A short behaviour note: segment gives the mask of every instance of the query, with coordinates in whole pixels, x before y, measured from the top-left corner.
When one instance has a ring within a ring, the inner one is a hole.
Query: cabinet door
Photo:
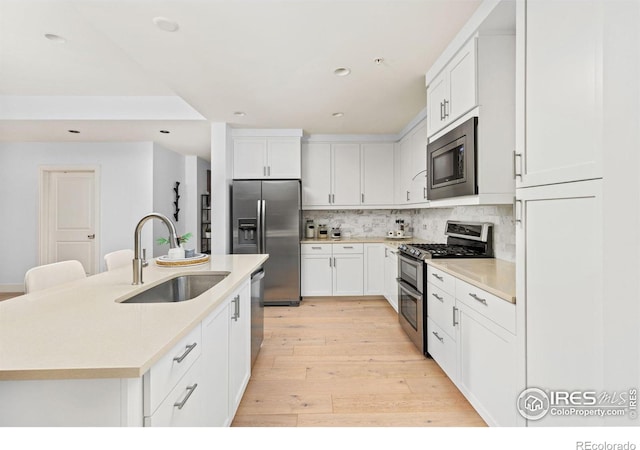
[[[472,38],[460,51],[453,59],[448,67],[449,79],[449,97],[445,109],[445,122],[450,123],[475,107],[477,103],[476,96],[476,38]]]
[[[385,267],[385,244],[364,244],[364,295],[383,295],[385,291],[385,275],[384,271]]]
[[[392,205],[394,201],[394,145],[390,143],[369,143],[362,145],[362,204],[371,205]]]
[[[385,262],[384,266],[385,274],[384,276],[385,280],[385,297],[393,308],[398,312],[398,288],[396,279],[398,276],[398,264],[396,252],[385,247]]]
[[[602,177],[603,113],[603,1],[580,2],[528,1],[518,3],[518,55],[526,55],[526,60],[520,56],[518,63],[519,79],[527,80],[520,87],[525,93],[519,92],[517,108],[522,125],[518,126],[517,151],[523,156],[517,161],[522,175],[516,179],[516,187],[532,186],[597,178]]]
[[[416,127],[411,136],[411,150],[413,173],[411,177],[411,191],[410,198],[418,203],[427,201],[427,140],[428,142],[426,122],[422,122]]]
[[[234,416],[250,377],[251,369],[251,299],[250,284],[248,280],[232,297],[227,317],[230,325],[229,328],[229,415],[232,420]]]
[[[601,390],[603,386],[604,361],[603,343],[604,337],[603,324],[606,299],[603,295],[603,269],[602,180],[596,180],[516,190],[516,220],[522,221],[516,226],[517,254],[516,296],[519,302],[526,302],[526,386],[554,390]],[[597,425],[597,419],[574,416],[547,416],[542,419],[528,422],[530,426],[544,426]]]
[[[516,407],[516,400],[519,394],[517,387],[517,364],[516,337],[464,305],[458,303],[458,321],[456,338],[458,345],[458,380],[457,385],[470,402],[490,426],[515,426],[518,422],[518,415]]]
[[[332,258],[331,254],[325,254],[323,255],[303,255],[301,261],[301,296],[332,296]]]
[[[411,196],[412,180],[414,173],[413,168],[414,170],[413,152],[411,136],[407,135],[400,143],[399,149],[400,155],[400,174],[401,180],[400,184],[399,201],[400,204],[416,203],[416,198]]]
[[[363,254],[341,254],[333,257],[334,272],[333,275],[333,296],[363,296]]]
[[[267,174],[269,178],[290,179],[299,179],[301,176],[301,157],[300,140],[296,138],[274,138],[267,141]]]
[[[233,177],[236,179],[244,179],[265,178],[266,174],[266,138],[234,138],[234,151],[233,162],[234,160]]]
[[[329,205],[331,201],[331,145],[322,143],[310,143],[303,146],[302,155],[302,202],[303,206],[320,206]]]
[[[334,205],[360,205],[361,201],[360,166],[360,144],[332,144],[332,151],[333,182],[332,199]]]
[[[228,376],[229,362],[229,307],[226,301],[224,306],[215,311],[202,322],[202,344],[203,348],[201,353],[203,378],[202,385],[202,392],[205,404],[204,416],[205,426],[228,426],[231,421],[229,413],[229,380]]]
[[[427,118],[428,124],[428,134],[431,136],[445,126],[444,105],[445,99],[448,99],[448,73],[445,69],[438,77],[431,82],[427,89],[427,100],[428,114]]]

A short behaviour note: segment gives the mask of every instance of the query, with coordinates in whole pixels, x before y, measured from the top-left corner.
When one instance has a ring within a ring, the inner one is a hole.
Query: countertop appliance
[[[470,195],[478,194],[476,174],[477,166],[476,160],[477,144],[476,134],[478,118],[474,116],[452,130],[431,142],[427,146],[427,197],[431,200]]]
[[[469,222],[447,221],[445,231],[447,238],[447,244],[399,244],[398,249],[398,316],[400,325],[417,347],[423,354],[428,355],[426,328],[427,309],[426,296],[426,260],[441,258],[493,258],[493,224],[481,222]]]
[[[283,305],[297,306],[300,302],[300,243],[302,236],[301,205],[301,189],[299,180],[234,180],[231,189],[231,216],[232,220],[231,248],[233,254],[245,254],[268,253],[269,257],[264,266],[264,306]]]

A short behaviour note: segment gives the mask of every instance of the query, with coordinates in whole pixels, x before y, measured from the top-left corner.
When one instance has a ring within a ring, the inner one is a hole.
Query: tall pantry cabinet
[[[625,393],[639,385],[640,337],[637,324],[640,317],[638,275],[640,271],[640,184],[638,180],[640,139],[639,40],[640,7],[638,2],[595,0],[582,2],[532,1],[519,0],[517,4],[516,141],[514,168],[516,179],[517,306],[518,328],[527,330],[520,337],[520,346],[526,353],[525,386],[550,391]],[[559,416],[549,413],[540,420],[527,420],[527,426],[547,426],[640,425],[630,412],[623,416],[585,418],[577,415]]]

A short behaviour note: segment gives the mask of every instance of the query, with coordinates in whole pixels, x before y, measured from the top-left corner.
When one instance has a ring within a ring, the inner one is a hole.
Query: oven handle
[[[399,252],[398,253],[398,257],[403,261],[412,266],[418,268],[416,269],[420,269],[423,264],[423,261],[421,260],[411,258],[404,255]]]
[[[422,298],[422,294],[416,290],[411,287],[408,283],[404,281],[400,278],[396,278],[399,288],[407,292],[413,296],[417,298]]]

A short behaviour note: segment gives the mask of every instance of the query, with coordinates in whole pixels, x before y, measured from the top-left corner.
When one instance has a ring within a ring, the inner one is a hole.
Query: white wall
[[[186,247],[195,249],[201,251],[200,241],[201,233],[201,196],[207,193],[207,171],[211,169],[209,162],[195,156],[185,156],[185,205],[189,213],[185,215],[185,231],[193,233],[193,237],[189,242]]]
[[[185,157],[154,143],[153,148],[153,212],[164,214],[174,223],[179,236],[195,230],[185,228],[186,218],[195,213],[193,209],[189,210],[189,204],[186,197],[185,170]],[[147,251],[147,257],[155,257],[167,254],[170,245],[157,245],[156,240],[161,237],[168,238],[169,232],[165,224],[158,220],[153,220],[153,252]],[[174,205],[175,199],[175,194],[174,190],[176,181],[180,183],[178,188],[180,197],[178,201],[180,210],[177,221],[174,217],[175,209]]]
[[[212,224],[211,228],[212,234],[212,254],[230,254],[230,187],[232,180],[233,169],[232,164],[233,157],[232,148],[231,130],[227,123],[212,123],[211,149],[211,157],[212,179],[211,184]]]
[[[133,248],[133,234],[136,222],[153,208],[152,174],[152,144],[148,142],[127,143],[0,143],[0,234],[3,238],[0,260],[0,288],[4,285],[22,285],[25,273],[29,268],[38,265],[38,246],[39,166],[74,165],[95,165],[101,168],[100,190],[101,194],[100,203],[101,207],[100,222],[101,236],[97,236],[101,266],[103,254],[123,248]],[[151,244],[151,232],[145,230],[142,243]]]

